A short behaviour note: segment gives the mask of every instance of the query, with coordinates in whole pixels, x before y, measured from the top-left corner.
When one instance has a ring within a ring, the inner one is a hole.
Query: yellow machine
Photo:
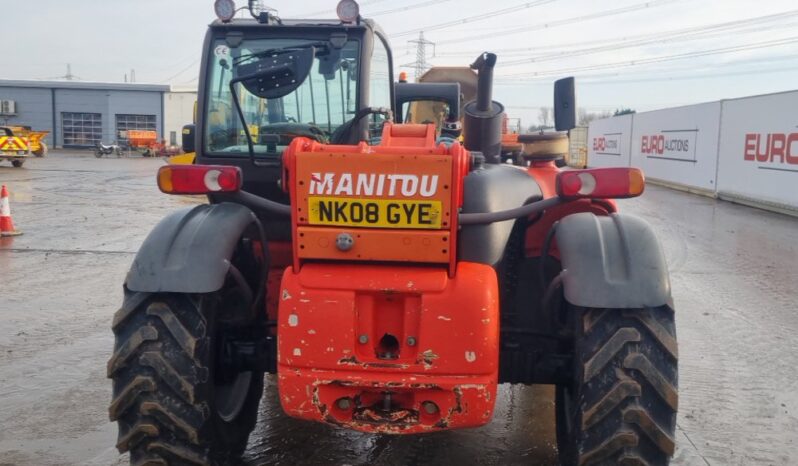
[[[43,139],[50,131],[33,131],[30,126],[9,126],[8,128],[12,131],[15,136],[27,139],[28,144],[31,153],[37,157],[42,157],[46,156],[48,152],[48,148]]]
[[[31,153],[30,147],[27,138],[16,135],[12,129],[8,127],[0,127],[0,160],[9,160],[13,166],[18,168],[22,166]]]

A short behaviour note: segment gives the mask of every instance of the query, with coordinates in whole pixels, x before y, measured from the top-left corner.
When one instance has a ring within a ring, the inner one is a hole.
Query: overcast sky
[[[623,107],[645,110],[798,88],[798,2],[792,0],[576,0],[365,0],[360,2],[363,16],[375,18],[391,37],[396,64],[409,64],[416,60],[416,47],[409,43],[424,29],[425,37],[437,45],[427,47],[428,62],[440,65],[468,64],[483,49],[499,54],[495,98],[504,102],[511,117],[522,117],[525,125],[537,124],[538,107],[551,105],[551,82],[561,76],[576,75],[579,105],[595,112]],[[212,0],[3,0],[4,47],[0,79],[52,79],[65,75],[68,62],[74,75],[82,80],[122,82],[126,73],[135,68],[137,82],[168,83],[178,87],[195,87],[204,32],[213,15]],[[277,0],[264,2],[285,18],[334,16],[336,0]]]

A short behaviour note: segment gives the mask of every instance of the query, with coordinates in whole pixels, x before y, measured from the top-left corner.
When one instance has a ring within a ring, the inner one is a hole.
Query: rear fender
[[[633,216],[617,214],[598,216],[591,213],[577,213],[561,219],[556,231],[557,246],[560,252],[562,268],[562,280],[566,301],[578,307],[635,309],[660,306],[672,303],[670,284],[666,261],[659,243],[651,227],[643,220]]]
[[[179,210],[162,219],[146,238],[135,258],[126,278],[126,289],[135,292],[209,293],[221,289],[229,269],[231,257],[240,238],[249,225],[258,223],[258,219],[251,210],[241,205],[232,203],[222,203],[211,205],[206,204]]]

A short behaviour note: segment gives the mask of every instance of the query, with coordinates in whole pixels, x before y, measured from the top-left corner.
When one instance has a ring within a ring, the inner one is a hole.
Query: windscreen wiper
[[[232,63],[233,66],[244,64],[254,59],[284,54],[295,50],[298,51],[312,47],[317,49],[317,51],[322,50],[325,52],[329,52],[330,43],[324,41],[320,41],[306,44],[295,45],[287,47],[267,49],[262,51],[245,54],[239,56],[234,59]]]

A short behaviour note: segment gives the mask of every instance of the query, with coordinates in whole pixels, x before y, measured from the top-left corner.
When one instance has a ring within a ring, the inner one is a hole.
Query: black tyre
[[[97,158],[101,158],[103,156],[103,152],[99,149],[95,150],[95,157]]]
[[[23,166],[24,162],[23,160],[12,160],[11,162],[13,167],[19,168]]]
[[[220,320],[223,303],[225,316],[230,313],[231,293],[227,291],[208,294],[153,294],[144,299],[131,292],[126,293],[126,306],[115,314],[113,325],[116,341],[114,352],[108,364],[108,376],[113,379],[113,399],[108,412],[112,421],[118,421],[119,433],[117,447],[120,452],[130,451],[131,465],[189,465],[225,464],[243,453],[249,436],[256,423],[258,407],[263,391],[263,370],[240,372],[224,366],[222,355],[226,339],[240,331],[251,333],[256,323],[238,318],[234,321]]]
[[[674,437],[678,399],[677,388],[677,346],[673,310],[667,306],[638,310],[574,309],[574,377],[571,385],[557,386],[557,435],[561,463],[565,465],[667,465],[674,451]]]

